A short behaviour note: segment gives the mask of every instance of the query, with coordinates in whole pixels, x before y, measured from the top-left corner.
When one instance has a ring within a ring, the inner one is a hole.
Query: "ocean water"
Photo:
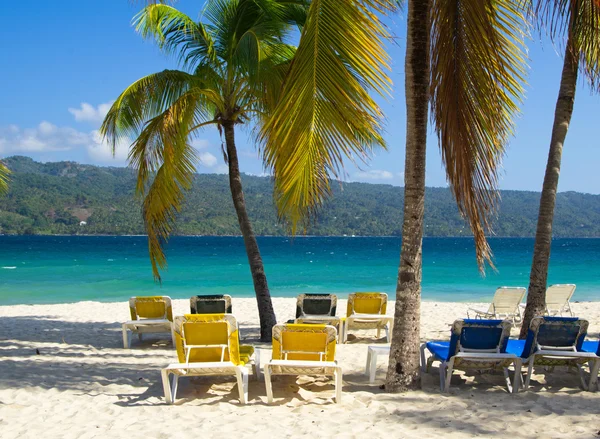
[[[0,236],[0,305],[73,302],[85,300],[120,301],[135,295],[169,295],[174,298],[186,298],[192,295],[227,293],[235,297],[254,297],[253,288],[242,239],[238,237],[173,237],[167,251],[169,267],[160,286],[153,281],[145,237]],[[388,237],[260,237],[259,242],[272,295],[279,297],[293,297],[302,292],[330,292],[343,296],[354,291],[384,291],[393,296],[395,291],[401,239]],[[498,272],[488,269],[485,278],[480,275],[476,265],[472,240],[467,238],[426,238],[423,244],[423,300],[456,301],[489,301],[497,286],[527,286],[534,239],[494,238],[490,240]],[[558,239],[553,241],[549,283],[577,283],[574,300],[600,300],[600,239]]]

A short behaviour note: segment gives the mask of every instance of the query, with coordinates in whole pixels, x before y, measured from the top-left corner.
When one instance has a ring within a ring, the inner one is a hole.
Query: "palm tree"
[[[5,195],[8,191],[8,181],[10,172],[8,168],[1,162],[0,163],[0,195]]]
[[[545,310],[545,296],[551,247],[553,219],[561,164],[561,157],[574,106],[578,71],[581,70],[594,91],[600,84],[600,3],[596,0],[531,0],[530,7],[536,14],[540,25],[549,24],[550,36],[554,39],[558,37],[566,39],[563,68],[556,106],[549,151],[540,202],[527,302],[520,334],[520,338],[525,338],[532,318],[537,315],[542,315]]]
[[[381,41],[366,39],[385,31],[379,27],[374,31],[359,29],[356,35],[349,35],[352,46],[333,35],[319,23],[324,10],[331,17],[337,13],[333,0],[208,0],[204,10],[205,22],[196,22],[172,7],[158,3],[149,4],[135,19],[136,29],[145,37],[153,37],[167,53],[176,53],[184,69],[159,72],[136,81],[119,96],[108,113],[101,129],[113,147],[122,138],[135,138],[129,154],[129,164],[138,171],[137,192],[143,199],[143,214],[148,237],[150,257],[155,278],[160,280],[160,270],[167,265],[162,245],[169,237],[186,190],[190,188],[193,180],[195,155],[189,140],[202,128],[214,124],[225,137],[224,156],[229,167],[230,188],[247,252],[259,309],[262,340],[270,340],[272,327],[276,322],[262,260],[246,209],[235,143],[235,126],[253,121],[261,132],[266,162],[277,143],[264,127],[273,123],[272,113],[286,111],[279,106],[282,96],[288,98],[301,89],[306,91],[302,103],[312,102],[311,122],[315,128],[307,137],[299,136],[296,129],[286,133],[300,151],[307,145],[330,149],[332,139],[352,142],[352,153],[366,155],[374,145],[384,145],[379,132],[381,114],[364,89],[375,80],[383,88],[390,84],[381,67],[385,59]],[[303,58],[297,59],[296,54],[329,46],[321,60],[329,68],[337,67],[338,82],[323,77],[324,72],[306,75]],[[299,48],[285,42],[293,36],[294,24],[302,30]],[[316,82],[322,82],[324,78],[328,81],[324,91],[311,89]],[[368,14],[366,10],[359,10],[346,20],[359,19]],[[280,180],[275,172],[276,188],[289,184]],[[316,170],[307,165],[305,172],[314,176]],[[303,117],[289,112],[285,117]],[[295,156],[290,158],[290,163],[297,163]],[[322,33],[315,36],[315,27]]]
[[[461,212],[469,221],[475,237],[478,264],[483,268],[485,261],[491,263],[491,254],[485,235],[496,200],[497,168],[513,126],[512,121],[522,89],[524,70],[521,27],[522,19],[517,6],[518,0],[409,0],[405,68],[405,88],[407,111],[407,125],[403,238],[397,289],[394,329],[386,387],[389,391],[403,390],[417,387],[419,383],[419,322],[422,240],[425,184],[425,159],[429,98],[449,182]],[[275,170],[280,211],[296,221],[315,209],[328,193],[327,178],[336,171],[343,153],[347,153],[352,147],[332,142],[327,151],[296,148],[295,137],[290,140],[287,133],[310,133],[310,110],[302,109],[310,104],[298,98],[304,91],[291,89],[283,99],[266,128],[271,141],[277,140],[277,147],[270,146],[274,152],[266,154],[267,161]],[[321,14],[321,27],[332,33],[331,38],[347,39],[345,31],[355,31],[344,18],[370,7],[380,13],[390,12],[394,3],[375,0],[355,2],[337,0],[336,14]],[[310,67],[322,54],[314,50],[301,53],[299,49],[294,62],[306,66],[306,75],[310,75]],[[384,87],[375,82],[372,87],[379,91]],[[368,18],[374,24],[379,24],[372,15]],[[298,114],[302,117],[285,117]]]

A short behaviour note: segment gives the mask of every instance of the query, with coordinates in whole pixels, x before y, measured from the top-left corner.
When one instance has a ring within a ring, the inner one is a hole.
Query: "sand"
[[[440,394],[437,366],[422,378],[422,390],[403,394],[388,394],[378,388],[384,380],[387,358],[380,358],[377,381],[370,385],[364,371],[368,344],[385,342],[374,340],[374,332],[361,334],[346,345],[338,345],[337,358],[344,370],[343,398],[340,404],[333,403],[333,384],[325,378],[296,377],[277,377],[274,383],[275,403],[267,406],[264,381],[250,381],[249,404],[240,407],[234,377],[181,378],[176,405],[165,405],[160,378],[160,368],[177,359],[168,337],[149,337],[140,343],[135,337],[131,350],[123,349],[119,322],[128,319],[127,303],[80,302],[60,305],[24,305],[0,307],[0,438],[74,438],[111,437],[118,438],[253,437],[319,437],[364,438],[493,437],[592,438],[600,431],[600,393],[580,391],[577,373],[558,368],[552,374],[538,370],[532,381],[532,390],[515,395],[507,394],[501,374],[455,374],[449,394]],[[422,339],[449,339],[449,323],[466,315],[466,308],[474,304],[425,302],[422,307]],[[233,299],[234,312],[240,324],[243,342],[262,348],[263,359],[269,358],[269,345],[257,343],[258,323],[255,301],[251,299]],[[600,301],[572,305],[576,314],[591,321],[590,336],[597,339],[600,328]],[[295,299],[275,298],[274,305],[280,322],[294,316]],[[184,314],[188,308],[187,300],[175,300],[174,314]],[[344,300],[338,303],[338,310],[345,310]]]

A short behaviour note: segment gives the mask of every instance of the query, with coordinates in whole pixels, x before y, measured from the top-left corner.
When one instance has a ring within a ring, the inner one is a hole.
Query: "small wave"
[[[2,267],[2,269],[12,270],[18,268],[15,266],[6,266]]]

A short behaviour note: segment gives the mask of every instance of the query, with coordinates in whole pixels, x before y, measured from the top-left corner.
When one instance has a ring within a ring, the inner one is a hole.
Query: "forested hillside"
[[[139,201],[134,198],[135,176],[131,169],[89,166],[71,162],[39,163],[25,157],[11,157],[3,160],[12,171],[9,195],[0,199],[0,233],[10,234],[144,234]],[[401,231],[403,193],[400,187],[377,184],[334,182],[333,196],[306,232],[313,235],[399,235]],[[220,235],[237,235],[239,231],[229,192],[227,175],[198,174],[177,223],[177,234]],[[600,237],[600,196],[569,192],[558,194],[554,232],[555,237]],[[503,191],[499,214],[494,230],[497,236],[534,236],[539,193],[519,191]],[[269,178],[244,175],[243,179],[248,209],[256,233],[260,235],[281,235],[286,233],[286,228],[278,222],[272,198],[272,183]],[[468,227],[459,215],[449,190],[445,188],[428,188],[426,197],[425,236],[464,236],[470,234]]]

